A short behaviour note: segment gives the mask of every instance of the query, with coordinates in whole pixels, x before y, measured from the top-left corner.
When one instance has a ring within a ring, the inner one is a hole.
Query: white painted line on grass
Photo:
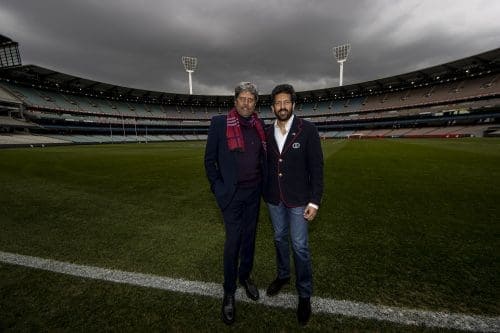
[[[491,317],[453,313],[427,311],[376,305],[364,303],[316,297],[311,298],[313,312],[340,315],[365,319],[370,319],[386,321],[407,325],[412,325],[486,332],[500,332],[500,317]],[[191,294],[222,298],[223,291],[220,284],[171,278],[139,273],[129,272],[75,264],[47,259],[4,252],[0,252],[0,262],[28,267],[80,277],[133,285]],[[268,306],[284,308],[295,308],[297,304],[297,296],[289,293],[283,293],[273,297],[267,297],[264,290],[260,290],[261,297],[258,302],[251,301],[244,294],[243,289],[239,288],[236,294],[236,300],[245,302],[262,304]]]

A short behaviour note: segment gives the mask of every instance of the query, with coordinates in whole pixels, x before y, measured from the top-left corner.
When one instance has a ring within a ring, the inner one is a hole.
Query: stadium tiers
[[[155,103],[165,105],[203,107],[218,107],[227,108],[233,104],[233,96],[180,94],[145,90],[114,85],[62,73],[34,65],[27,65],[15,68],[0,69],[0,79],[6,80],[42,89],[49,89],[72,94],[137,102]],[[386,78],[338,87],[298,92],[298,103],[305,103],[320,102],[324,100],[344,100],[348,98],[373,95],[427,86],[479,76],[486,74],[498,74],[500,70],[500,48],[444,64]],[[259,105],[270,106],[270,95],[262,94],[259,99]]]
[[[500,117],[500,48],[474,56],[414,72],[383,79],[347,86],[302,92],[298,92],[297,114],[316,123],[325,137],[348,137],[356,131],[377,129],[390,130],[405,127],[443,126],[460,125],[468,126],[486,123],[497,124]],[[233,96],[210,96],[174,94],[141,90],[111,85],[52,71],[41,67],[30,65],[12,69],[0,69],[0,96],[12,96],[22,103],[19,113],[33,124],[37,124],[42,133],[56,133],[93,135],[149,135],[173,135],[173,138],[196,138],[205,134],[212,116],[226,112],[233,104]],[[269,124],[274,117],[269,108],[270,95],[261,95],[257,109],[262,118]],[[358,137],[371,137],[363,133]],[[442,131],[445,136],[451,131]]]

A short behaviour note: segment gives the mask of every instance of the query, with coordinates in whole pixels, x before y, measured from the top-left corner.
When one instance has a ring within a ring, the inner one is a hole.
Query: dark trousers
[[[238,188],[229,206],[222,212],[223,216],[226,234],[224,249],[224,292],[230,294],[234,294],[237,288],[236,283],[238,277],[240,281],[249,278],[253,265],[255,246],[256,229],[260,204],[261,186],[251,188]]]

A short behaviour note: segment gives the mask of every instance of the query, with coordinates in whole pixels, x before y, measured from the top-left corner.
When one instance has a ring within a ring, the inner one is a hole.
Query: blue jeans
[[[296,288],[300,297],[311,297],[312,293],[312,270],[311,257],[308,242],[308,222],[303,216],[305,206],[289,208],[280,203],[279,206],[267,203],[274,231],[274,239],[276,251],[278,278],[282,279],[290,277],[289,238],[291,239],[296,277]]]

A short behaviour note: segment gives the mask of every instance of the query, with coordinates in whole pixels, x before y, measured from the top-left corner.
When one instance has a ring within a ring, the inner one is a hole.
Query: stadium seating
[[[340,89],[338,95],[329,92],[325,95],[316,92],[310,95],[299,93],[295,111],[298,116],[316,123],[323,138],[454,137],[473,136],[483,136],[486,132],[496,134],[494,127],[500,119],[500,87],[498,70],[483,73],[435,79],[430,74],[428,80],[419,83],[398,78],[390,82],[404,82],[399,86],[388,86],[363,93]],[[40,139],[47,144],[69,142],[82,144],[89,143],[115,143],[184,140],[204,140],[212,117],[227,112],[232,103],[231,97],[223,99],[220,104],[191,102],[181,99],[176,102],[144,100],[139,97],[108,95],[103,92],[85,93],[59,89],[30,81],[22,83],[0,77],[0,99],[7,103],[0,115],[0,131],[12,134],[21,130],[41,135],[15,138],[5,136],[4,140],[22,143],[29,139],[40,144]],[[273,124],[275,117],[269,105],[269,99],[264,97],[255,109],[267,125]],[[17,112],[10,96],[14,96],[19,100]],[[10,116],[14,111],[16,118]]]
[[[65,138],[57,138],[46,136],[35,135],[29,134],[20,134],[2,133],[0,136],[0,146],[6,147],[7,146],[15,146],[19,145],[26,146],[35,145],[64,144],[68,144],[70,141]]]

